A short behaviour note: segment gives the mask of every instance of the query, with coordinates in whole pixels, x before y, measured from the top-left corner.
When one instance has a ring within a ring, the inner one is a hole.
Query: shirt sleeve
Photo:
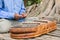
[[[0,18],[6,18],[10,19],[14,18],[14,13],[7,12],[3,10],[5,8],[2,7],[3,5],[1,0],[0,1]]]
[[[24,5],[24,1],[22,0],[21,7],[20,14],[27,12],[26,11],[26,9]]]
[[[2,7],[2,1],[0,0],[0,10]]]
[[[0,18],[5,18],[10,19],[14,19],[14,13],[6,12],[7,11],[0,10]]]

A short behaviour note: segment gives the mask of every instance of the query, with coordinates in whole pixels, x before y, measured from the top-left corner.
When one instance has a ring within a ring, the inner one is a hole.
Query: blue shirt
[[[21,14],[25,12],[25,9],[23,0],[0,0],[0,18],[5,18],[10,19],[14,19],[14,14],[16,13]]]

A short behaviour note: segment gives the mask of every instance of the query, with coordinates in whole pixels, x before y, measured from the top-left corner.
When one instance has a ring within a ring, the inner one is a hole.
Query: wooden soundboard
[[[23,25],[27,25],[27,27],[12,27],[10,30],[10,34],[11,38],[17,39],[24,38],[32,38],[37,37],[41,35],[45,34],[57,29],[56,22],[56,21],[43,20],[41,21],[29,22],[23,22]],[[35,23],[35,26],[29,27],[30,25],[34,25]]]

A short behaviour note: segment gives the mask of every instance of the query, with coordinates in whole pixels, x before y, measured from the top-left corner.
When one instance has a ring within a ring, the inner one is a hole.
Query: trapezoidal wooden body
[[[39,36],[43,34],[49,33],[50,32],[56,29],[57,27],[56,26],[56,22],[54,21],[42,20],[43,21],[31,22],[32,23],[28,22],[24,22],[23,24],[24,26],[24,24],[28,26],[26,27],[16,27],[18,28],[14,27],[10,29],[10,34],[11,38],[19,39],[22,38],[31,38]],[[35,23],[35,27],[28,27],[31,25],[34,25]],[[28,23],[29,25],[27,25]]]

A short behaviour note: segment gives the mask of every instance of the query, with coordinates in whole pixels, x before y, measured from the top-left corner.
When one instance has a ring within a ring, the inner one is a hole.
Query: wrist
[[[15,20],[19,20],[19,14],[15,13],[14,18]]]

